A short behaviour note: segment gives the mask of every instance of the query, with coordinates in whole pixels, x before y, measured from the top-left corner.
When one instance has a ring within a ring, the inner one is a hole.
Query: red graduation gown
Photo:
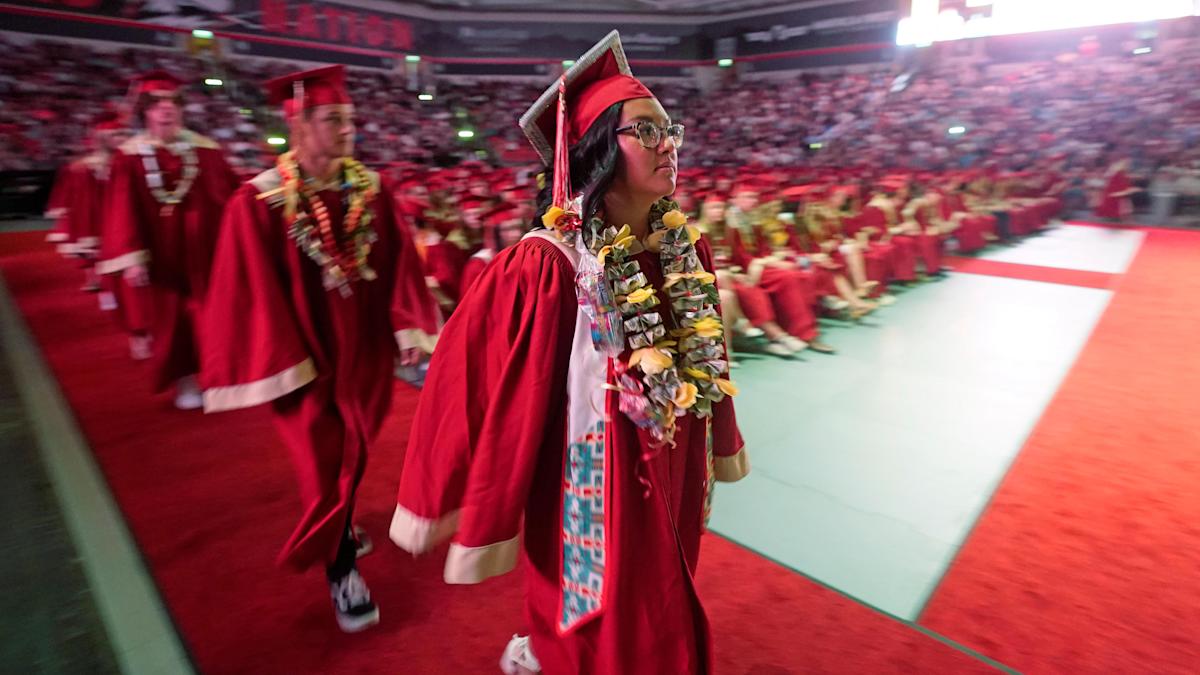
[[[199,372],[196,317],[206,290],[224,204],[240,182],[213,141],[191,133],[200,172],[182,202],[166,215],[148,185],[143,160],[136,147],[145,137],[136,137],[122,146],[113,159],[103,221],[99,272],[110,275],[139,264],[147,264],[151,282],[148,296],[152,304],[150,332],[153,338],[153,390],[162,392],[178,379]],[[182,173],[184,160],[160,146],[154,152],[167,191],[174,189]]]
[[[45,214],[56,220],[55,226],[47,237],[47,241],[57,244],[57,251],[66,257],[83,257],[89,254],[94,258],[99,235],[96,219],[99,208],[97,201],[102,195],[102,191],[95,189],[97,182],[107,180],[93,174],[95,163],[87,158],[81,158],[59,168]]]
[[[482,249],[471,256],[464,265],[462,273],[461,290],[464,294],[471,287],[494,257],[495,253],[489,249]]]
[[[440,289],[450,301],[457,303],[462,289],[461,284],[464,268],[469,256],[458,246],[443,237],[439,242],[425,247],[424,267],[426,274],[436,280]]]
[[[446,328],[433,359],[412,430],[390,536],[404,548],[418,554],[454,535],[444,574],[448,583],[475,583],[513,569],[519,552],[527,558],[526,627],[532,638],[532,648],[547,674],[653,675],[712,672],[711,637],[694,585],[709,482],[705,422],[691,416],[679,419],[675,447],[652,453],[643,471],[639,459],[651,451],[648,437],[616,410],[612,393],[607,400],[610,436],[606,513],[610,524],[606,549],[605,606],[601,612],[565,635],[559,633],[563,538],[563,503],[567,380],[576,316],[575,273],[566,256],[548,241],[531,237],[500,253],[468,291]],[[716,405],[711,425],[716,480],[738,480],[749,470],[730,399]],[[641,269],[657,288],[663,280],[656,253],[640,254]],[[698,245],[704,265],[712,269],[706,242]],[[649,479],[648,492],[638,475]]]
[[[56,172],[55,179],[44,212],[45,218],[55,220],[55,224],[46,237],[46,241],[60,245],[69,241],[66,217],[67,211],[67,196],[71,191],[76,174],[72,169],[74,162],[61,165]],[[66,253],[65,248],[59,247],[59,253]]]
[[[1108,177],[1102,192],[1100,202],[1096,209],[1096,216],[1103,218],[1116,219],[1125,218],[1132,214],[1132,202],[1126,193],[1132,186],[1127,173],[1123,171],[1116,171]]]
[[[872,227],[879,230],[879,237],[887,237],[887,243],[891,248],[890,268],[893,280],[904,282],[914,281],[916,277],[917,244],[913,238],[900,236],[888,236],[888,229],[899,224],[895,207],[869,204],[864,209],[861,216],[864,227]]]
[[[109,167],[102,165],[104,158],[88,156],[63,167],[59,172],[49,209],[59,220],[48,241],[58,242],[58,251],[62,254],[80,259],[84,268],[93,267],[100,250],[102,223],[109,187]],[[142,334],[148,329],[150,305],[147,289],[132,288],[120,278],[109,277],[102,281],[102,289],[109,292],[117,299],[117,321],[129,333]]]
[[[301,570],[318,563],[332,563],[366,465],[368,445],[373,441],[389,409],[397,344],[430,349],[438,327],[438,311],[425,285],[418,257],[408,234],[394,219],[390,190],[384,185],[374,200],[372,227],[379,238],[369,253],[368,263],[378,276],[375,280],[353,282],[350,296],[324,286],[322,269],[289,238],[279,202],[257,197],[279,186],[278,172],[272,169],[242,186],[229,200],[201,323],[203,364],[201,375],[206,413],[272,402],[276,426],[288,445],[299,479],[304,515],[279,557],[279,562]],[[340,190],[319,191],[336,229],[342,224],[343,208]]]
[[[755,237],[755,255],[751,254],[741,233],[731,226],[727,231],[727,245],[731,252],[731,261],[747,271],[761,267],[761,273],[757,284],[771,300],[774,318],[785,332],[804,341],[811,341],[819,337],[819,328],[813,306],[815,295],[811,277],[798,268],[755,263],[755,259],[771,255],[769,247],[764,245],[761,237]]]

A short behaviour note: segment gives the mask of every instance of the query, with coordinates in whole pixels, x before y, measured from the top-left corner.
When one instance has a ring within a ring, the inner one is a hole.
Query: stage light
[[[287,142],[286,138],[281,137],[277,136],[271,136],[266,139],[268,144],[274,146],[281,146],[286,144]]]
[[[1142,55],[1151,53],[1153,51],[1151,47],[1140,47],[1133,50],[1133,55]]]
[[[431,94],[423,93],[418,95],[418,100],[428,102],[434,100],[434,96]]]
[[[810,149],[816,150],[819,149],[823,148],[823,143],[819,142],[814,142],[809,145]]]
[[[953,126],[948,129],[948,133],[952,135],[961,135],[966,132],[966,128],[963,126]]]
[[[405,61],[409,63],[418,63],[421,61],[421,57],[418,55],[410,55],[405,56]]]
[[[193,37],[199,39],[211,39],[214,37],[214,33],[212,31],[201,29],[195,29],[191,32]]]
[[[223,80],[216,78],[207,78],[203,81],[205,85],[215,87],[223,86]]]
[[[467,129],[458,130],[457,134],[458,138],[466,140],[467,139],[471,139],[475,137],[475,131]]]
[[[253,116],[253,110],[249,108],[239,108],[239,113],[244,116]]]
[[[563,68],[568,68],[572,67],[575,63],[575,60],[571,60],[567,59],[569,60],[563,60],[562,63]]]
[[[941,10],[938,0],[913,0],[911,14],[899,20],[896,41],[900,46],[924,46],[932,43],[991,36],[1032,33],[1128,23],[1142,23],[1188,16],[1198,13],[1193,0],[1056,0],[1052,3],[1035,0],[992,0],[990,15],[975,14],[968,20],[955,9]],[[969,6],[984,5],[984,2],[971,2]]]
[[[718,67],[725,68],[731,67],[734,63],[734,60],[730,58],[722,58],[717,61]]]

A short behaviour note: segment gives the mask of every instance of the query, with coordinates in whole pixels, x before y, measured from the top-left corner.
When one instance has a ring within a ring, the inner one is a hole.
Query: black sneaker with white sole
[[[355,568],[345,576],[330,582],[331,594],[338,625],[344,632],[352,633],[361,631],[379,622],[379,609],[371,599],[369,590],[361,576]]]

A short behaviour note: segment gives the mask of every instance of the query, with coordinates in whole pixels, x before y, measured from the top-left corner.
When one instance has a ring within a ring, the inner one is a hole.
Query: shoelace
[[[346,611],[353,607],[368,603],[370,599],[370,593],[362,578],[355,569],[340,581],[335,590],[335,597],[340,611]]]

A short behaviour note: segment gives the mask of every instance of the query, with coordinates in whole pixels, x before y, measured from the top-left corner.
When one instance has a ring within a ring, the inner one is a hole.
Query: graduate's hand
[[[409,348],[407,349],[402,349],[400,353],[400,365],[406,367],[410,367],[418,365],[421,361],[423,354],[421,350],[417,348]]]
[[[135,265],[125,269],[122,274],[123,278],[130,286],[137,287],[143,287],[149,285],[149,276],[147,267],[144,265]]]

